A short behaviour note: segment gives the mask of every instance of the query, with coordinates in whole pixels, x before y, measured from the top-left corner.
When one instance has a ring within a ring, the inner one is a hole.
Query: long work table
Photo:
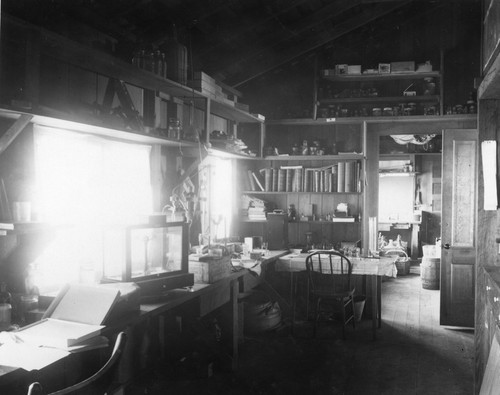
[[[230,319],[231,324],[230,333],[230,346],[229,355],[231,359],[231,366],[233,370],[237,370],[238,362],[239,323],[238,314],[238,294],[243,291],[244,277],[249,276],[255,276],[246,269],[243,268],[218,281],[210,284],[196,284],[192,287],[171,290],[156,300],[141,304],[139,310],[114,320],[107,325],[102,331],[102,335],[111,338],[120,331],[149,322],[151,318],[160,318],[165,314],[176,309],[181,309],[188,304],[196,307],[197,313],[201,318],[222,306],[229,303]],[[68,384],[66,379],[58,377],[65,374],[76,358],[85,357],[86,351],[75,354],[70,353],[61,359],[35,370],[27,371],[19,367],[4,366],[0,365],[0,393],[9,393],[9,395],[26,394],[28,385],[33,381],[39,380],[45,376]],[[160,336],[160,346],[164,348],[165,339]],[[0,354],[2,351],[2,345],[0,345]],[[91,352],[100,350],[91,350]]]

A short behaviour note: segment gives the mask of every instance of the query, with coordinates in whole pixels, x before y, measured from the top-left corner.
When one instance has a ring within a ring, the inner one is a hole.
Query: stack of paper
[[[77,351],[106,346],[108,342],[106,338],[99,336],[106,318],[120,295],[120,291],[115,288],[92,286],[72,285],[64,288],[48,308],[42,320],[22,328],[15,335],[24,343],[37,346],[58,348],[69,351]]]

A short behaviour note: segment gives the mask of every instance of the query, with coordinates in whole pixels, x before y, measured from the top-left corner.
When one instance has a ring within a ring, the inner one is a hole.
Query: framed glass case
[[[186,222],[169,222],[171,223],[134,225],[123,228],[117,228],[106,231],[104,235],[103,270],[103,282],[135,282],[141,287],[141,293],[146,294],[156,293],[170,289],[193,285],[193,275],[188,272],[188,228]]]

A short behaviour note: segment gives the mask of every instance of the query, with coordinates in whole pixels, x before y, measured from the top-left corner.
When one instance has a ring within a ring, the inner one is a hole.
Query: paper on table
[[[86,340],[98,335],[104,326],[83,324],[75,322],[59,320],[49,318],[35,323],[20,329],[19,331],[15,332],[16,336],[24,342],[35,345],[62,348],[66,350],[69,346],[73,346]]]
[[[496,211],[498,203],[497,198],[496,171],[497,165],[496,153],[497,149],[497,144],[495,140],[486,140],[481,143],[484,186],[484,211]]]
[[[63,288],[57,297],[49,307],[44,315],[44,318],[51,318],[60,320],[76,322],[93,325],[102,325],[112,309],[119,297],[120,293],[119,289],[113,288],[94,286],[89,286],[76,284],[72,284]]]
[[[54,348],[38,347],[34,345],[23,343],[6,343],[0,346],[0,365],[16,367],[22,368],[28,371],[36,369],[39,370],[67,356],[70,352],[63,350]]]

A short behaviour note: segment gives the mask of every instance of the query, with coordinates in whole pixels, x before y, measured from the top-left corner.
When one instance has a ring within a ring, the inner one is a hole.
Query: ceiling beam
[[[412,0],[401,1],[393,2],[389,5],[377,5],[372,8],[363,10],[361,14],[336,25],[329,34],[305,39],[293,45],[288,46],[278,54],[271,48],[260,53],[258,57],[250,60],[246,58],[235,62],[225,69],[220,72],[231,77],[225,82],[234,87],[238,87],[263,74],[269,71],[293,60],[338,38],[411,3]],[[235,72],[235,70],[245,70],[244,73]]]
[[[276,52],[272,49],[280,44],[292,39],[301,41],[301,33],[307,32],[324,22],[332,19],[351,9],[359,4],[359,0],[340,0],[317,10],[312,14],[299,20],[289,28],[285,27],[278,29],[270,30],[268,34],[261,36],[257,39],[252,41],[251,46],[256,50],[245,50],[239,51],[235,56],[224,58],[224,63],[230,65],[225,71],[230,71],[234,66],[237,70],[239,65],[253,62],[255,59],[269,55],[269,51],[273,51],[272,57],[276,57]],[[220,74],[224,76],[224,70]],[[244,53],[243,57],[240,55]]]
[[[288,12],[308,2],[310,0],[296,0],[289,3],[287,3],[285,7],[279,8],[279,11],[265,14],[263,18],[259,19],[258,22],[244,26],[236,32],[232,33],[228,35],[226,31],[221,32],[221,38],[215,40],[216,44],[209,47],[201,49],[198,53],[202,56],[232,42],[241,42],[242,38],[247,38],[249,34],[256,30],[256,26],[261,26],[276,20],[279,16]],[[359,2],[359,0],[355,0],[355,2]],[[266,45],[270,45],[268,42]]]

